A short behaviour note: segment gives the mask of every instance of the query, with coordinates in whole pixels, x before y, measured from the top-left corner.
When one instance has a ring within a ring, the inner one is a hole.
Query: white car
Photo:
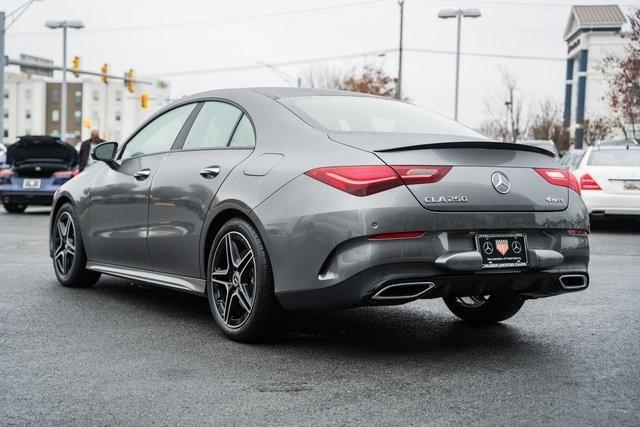
[[[591,216],[608,216],[625,215],[640,216],[640,146],[635,145],[619,146],[598,145],[593,147],[589,147],[573,172],[577,178],[581,188],[582,196]]]

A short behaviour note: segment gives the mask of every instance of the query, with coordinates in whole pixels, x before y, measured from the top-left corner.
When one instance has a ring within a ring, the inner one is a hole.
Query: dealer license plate
[[[526,235],[522,233],[503,233],[499,234],[476,234],[476,241],[477,248],[482,257],[483,262],[482,269],[526,267],[528,265],[527,254],[527,246]]]

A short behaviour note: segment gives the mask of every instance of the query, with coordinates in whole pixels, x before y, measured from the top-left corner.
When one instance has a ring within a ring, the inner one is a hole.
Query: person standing
[[[94,129],[91,131],[91,135],[90,139],[86,140],[81,143],[81,147],[79,153],[79,157],[78,161],[79,171],[82,172],[86,167],[90,165],[94,162],[90,155],[94,147],[105,141],[100,138],[98,129]]]

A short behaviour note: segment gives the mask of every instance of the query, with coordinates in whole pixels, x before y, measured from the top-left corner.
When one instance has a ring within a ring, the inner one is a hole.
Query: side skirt
[[[197,278],[174,275],[166,273],[157,272],[98,263],[88,261],[86,267],[87,269],[106,274],[128,279],[136,280],[201,296],[205,296],[205,280]]]

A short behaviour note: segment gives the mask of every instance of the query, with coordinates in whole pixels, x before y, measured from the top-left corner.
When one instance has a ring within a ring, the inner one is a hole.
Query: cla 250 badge
[[[468,196],[464,195],[452,195],[450,196],[429,196],[425,197],[425,202],[428,203],[464,203],[468,202]]]

